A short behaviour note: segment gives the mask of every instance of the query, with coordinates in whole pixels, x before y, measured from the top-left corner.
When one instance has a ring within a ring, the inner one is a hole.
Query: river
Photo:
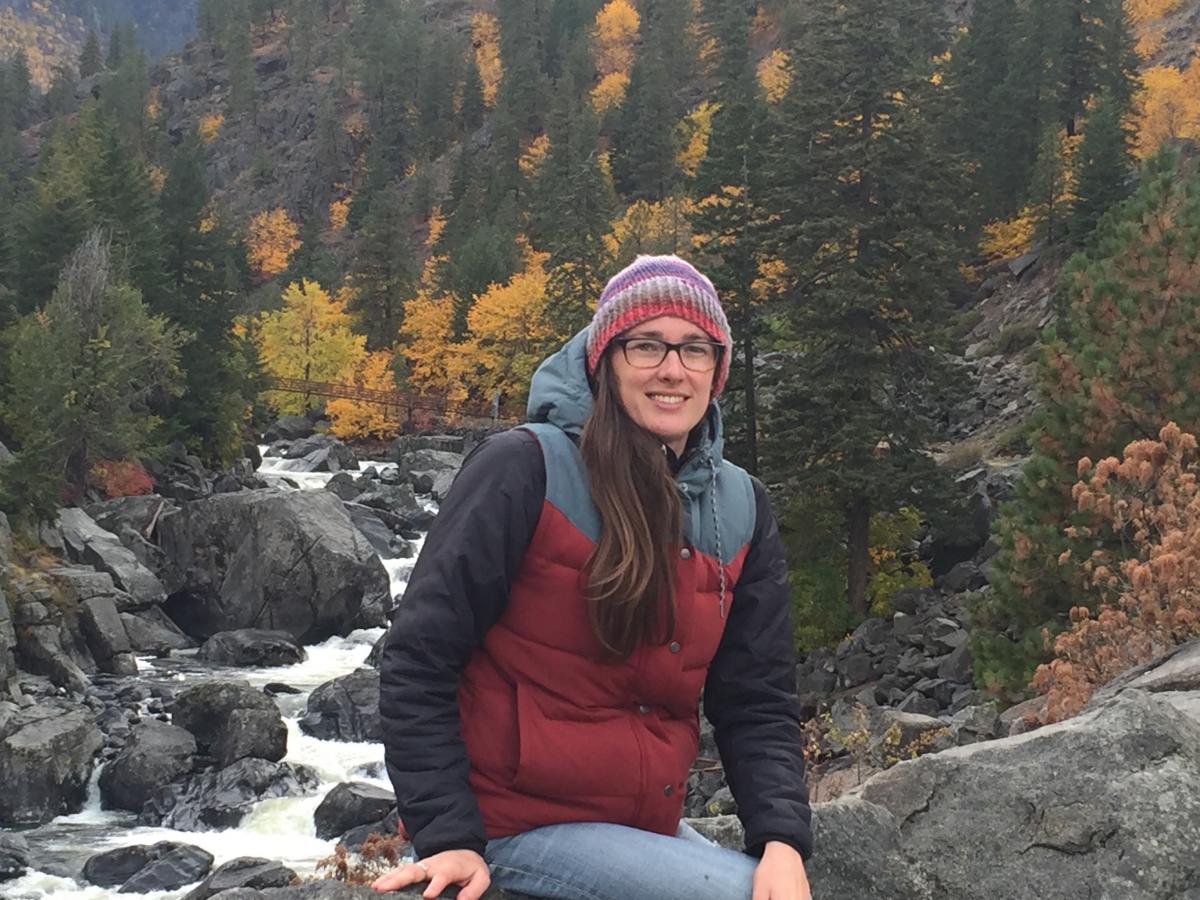
[[[305,710],[308,694],[320,684],[350,672],[362,663],[383,629],[360,629],[306,648],[307,660],[292,666],[250,669],[218,667],[194,661],[191,650],[168,659],[139,658],[138,683],[174,685],[206,678],[245,679],[258,688],[272,682],[287,684],[301,692],[275,696],[288,728],[288,752],[284,761],[312,767],[321,778],[321,787],[312,795],[261,800],[238,827],[221,831],[187,832],[137,825],[133,813],[101,809],[97,784],[100,768],[93,772],[87,803],[79,813],[59,817],[44,826],[21,833],[29,841],[33,863],[44,868],[0,885],[0,895],[7,900],[94,900],[133,896],[155,900],[172,900],[189,892],[191,886],[172,891],[117,895],[116,889],[82,885],[67,874],[78,871],[90,855],[117,847],[173,840],[202,847],[215,856],[214,867],[239,856],[257,856],[281,861],[302,876],[313,873],[316,862],[331,853],[337,841],[316,838],[312,815],[327,791],[340,782],[352,780],[371,782],[391,788],[382,767],[383,749],[381,744],[325,741],[302,734],[297,723]],[[285,476],[304,489],[322,489],[330,474],[288,472],[289,461],[266,457],[258,473],[270,483],[287,487],[280,479]],[[416,557],[382,561],[389,572],[393,596],[401,596]],[[391,464],[365,461],[359,467],[375,466],[380,472]],[[423,538],[415,542],[418,551]]]

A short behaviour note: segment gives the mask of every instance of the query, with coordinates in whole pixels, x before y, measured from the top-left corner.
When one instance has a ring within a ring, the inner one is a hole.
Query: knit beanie
[[[724,346],[713,383],[713,394],[718,396],[727,381],[733,348],[729,325],[711,281],[688,263],[674,255],[652,256],[642,255],[610,279],[600,297],[589,330],[586,345],[588,374],[593,375],[603,353],[614,338],[643,322],[662,316],[674,316],[690,321]]]

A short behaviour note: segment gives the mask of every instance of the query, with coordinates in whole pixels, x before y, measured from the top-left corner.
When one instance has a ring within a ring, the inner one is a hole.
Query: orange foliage
[[[88,486],[99,491],[107,498],[150,494],[154,488],[154,480],[137,460],[97,460],[92,466],[88,475]]]
[[[528,177],[535,177],[546,157],[550,146],[550,140],[547,134],[543,133],[533,139],[518,160],[520,171]]]
[[[407,380],[412,392],[444,394],[451,400],[467,399],[468,391],[465,375],[470,366],[469,353],[460,345],[453,342],[454,299],[450,296],[435,296],[423,292],[406,302],[401,336],[404,346],[403,353],[407,363]]]
[[[284,209],[278,208],[253,214],[249,224],[248,249],[249,259],[261,280],[267,280],[286,270],[291,254],[302,245],[298,237],[299,229]]]
[[[1134,441],[1124,449],[1122,461],[1110,456],[1094,465],[1086,458],[1079,462],[1080,480],[1071,491],[1078,509],[1095,515],[1098,525],[1071,529],[1072,538],[1096,538],[1097,549],[1078,564],[1078,570],[1101,604],[1097,614],[1081,606],[1071,610],[1072,628],[1053,639],[1054,659],[1037,670],[1030,686],[1047,697],[1045,721],[1059,721],[1078,712],[1096,689],[1128,669],[1151,660],[1200,633],[1200,463],[1196,439],[1172,422],[1160,429],[1159,440]],[[1117,535],[1128,548],[1119,558],[1106,548]],[[1064,565],[1071,563],[1069,550],[1058,561]]]
[[[209,144],[216,138],[224,122],[224,113],[216,112],[206,114],[202,116],[198,125],[198,131],[204,143]]]
[[[500,29],[498,21],[494,16],[484,12],[476,12],[471,19],[471,38],[475,53],[475,58],[482,85],[485,103],[490,106],[494,105],[499,84],[502,77],[502,67],[500,53]]]
[[[1161,20],[1180,7],[1182,0],[1125,0],[1124,6],[1136,36],[1136,52],[1143,58],[1147,58],[1155,53],[1161,44],[1167,24]]]
[[[783,49],[775,49],[760,61],[757,68],[758,80],[764,91],[768,102],[773,104],[779,102],[785,95],[791,82],[791,74],[788,55]]]
[[[638,12],[628,0],[610,0],[596,15],[593,37],[593,50],[596,68],[601,76],[617,72],[628,73],[632,65],[635,45],[640,22]]]
[[[1036,224],[1029,210],[1023,210],[1019,216],[1011,220],[991,222],[984,226],[984,237],[981,243],[981,249],[988,260],[1008,259],[1027,252],[1035,235]]]
[[[331,431],[341,438],[390,437],[397,433],[400,421],[400,408],[378,403],[339,398],[327,401],[326,409],[331,421]],[[363,389],[389,392],[397,390],[391,366],[394,353],[388,349],[361,355],[337,375],[337,383],[351,384]]]
[[[347,223],[350,205],[350,198],[346,197],[331,201],[329,208],[329,227],[331,231],[339,231],[343,229]]]
[[[1183,138],[1194,139],[1200,137],[1200,64],[1194,59],[1184,71],[1170,66],[1151,67],[1142,73],[1142,90],[1140,94],[1140,114],[1137,121],[1136,154],[1143,159],[1154,153],[1163,141]]]

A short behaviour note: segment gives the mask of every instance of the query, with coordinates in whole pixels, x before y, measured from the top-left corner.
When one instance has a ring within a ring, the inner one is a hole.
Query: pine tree
[[[675,102],[670,94],[665,65],[658,47],[649,43],[643,43],[633,67],[623,103],[620,108],[614,136],[615,150],[612,161],[613,177],[617,190],[628,199],[660,200],[671,192],[677,172],[672,134]]]
[[[21,48],[13,56],[9,64],[6,82],[6,94],[9,106],[8,116],[16,129],[23,129],[28,122],[31,102],[31,76],[25,51]]]
[[[757,405],[754,365],[757,342],[762,328],[759,309],[752,286],[758,275],[759,239],[756,226],[764,165],[762,148],[766,140],[766,107],[760,92],[749,48],[749,20],[741,0],[710,0],[705,5],[708,31],[719,52],[717,110],[713,117],[708,152],[697,173],[693,191],[698,199],[692,218],[694,240],[703,268],[722,298],[740,354],[730,378],[728,395],[740,396],[740,407],[727,430],[738,459],[753,475],[758,472]]]
[[[927,495],[938,476],[924,450],[939,431],[929,397],[951,381],[935,334],[947,313],[948,294],[957,277],[957,203],[963,192],[957,165],[936,151],[935,133],[942,89],[930,63],[940,54],[937,23],[943,12],[937,0],[903,0],[884,7],[867,0],[820,0],[811,4],[798,44],[792,48],[792,85],[777,111],[768,152],[763,203],[769,251],[784,264],[784,324],[794,352],[764,422],[764,459],[773,475],[809,495],[827,497],[842,518],[848,557],[847,586],[851,609],[865,615],[871,513],[891,511]]]
[[[403,317],[403,303],[415,282],[408,237],[411,231],[408,209],[394,189],[376,198],[358,236],[356,259],[350,278],[351,294],[347,309],[354,317],[354,331],[366,337],[368,350],[377,350],[393,346],[397,340]]]
[[[1038,153],[1032,173],[1028,191],[1027,206],[1036,229],[1036,235],[1049,243],[1059,241],[1065,236],[1067,219],[1071,205],[1071,190],[1070,177],[1072,169],[1073,141],[1062,127],[1053,121],[1044,130],[1038,145]]]
[[[483,87],[478,68],[473,53],[468,53],[462,91],[460,114],[462,125],[462,131],[467,135],[473,134],[483,123],[485,104],[483,93]]]
[[[102,70],[102,55],[98,36],[94,29],[90,30],[79,59],[78,67],[80,77],[86,79]]]
[[[993,563],[992,591],[977,601],[972,612],[972,652],[977,680],[989,687],[1015,694],[1023,690],[1038,663],[1047,660],[1042,628],[1054,633],[1068,627],[1068,609],[1091,602],[1082,588],[1079,567],[1096,548],[1069,536],[1068,527],[1087,525],[1087,514],[1078,512],[1071,495],[1079,460],[1118,456],[1130,441],[1155,438],[1164,422],[1173,421],[1185,432],[1200,429],[1200,394],[1195,389],[1195,361],[1200,351],[1200,301],[1194,287],[1200,277],[1200,177],[1195,160],[1182,161],[1174,151],[1166,151],[1146,162],[1137,192],[1114,215],[1104,218],[1089,250],[1073,257],[1062,279],[1066,310],[1044,341],[1039,372],[1041,402],[1031,443],[1035,453],[1025,467],[1015,500],[1004,507],[993,531],[1001,548]],[[1105,547],[1121,558],[1122,547]]]
[[[1129,193],[1129,179],[1134,167],[1131,149],[1132,135],[1122,119],[1122,110],[1118,101],[1110,91],[1105,91],[1090,111],[1084,128],[1083,137],[1075,156],[1075,197],[1070,219],[1070,235],[1077,245],[1087,240],[1104,212],[1127,197]]]
[[[599,162],[597,126],[589,97],[583,89],[587,52],[580,43],[565,64],[564,76],[557,87],[555,108],[549,128],[550,147],[537,183],[538,210],[536,218],[542,242],[549,252],[548,313],[557,336],[565,340],[585,325],[605,283],[611,264],[604,237],[612,230],[610,222],[615,204],[612,189]]]
[[[542,68],[541,31],[545,13],[543,0],[497,0],[497,15],[500,25],[500,53],[503,71],[503,77],[498,91],[497,104],[504,107],[520,135],[536,134],[542,128],[545,86]]]
[[[249,20],[244,16],[245,10],[230,23],[227,38],[227,54],[230,86],[229,91],[229,108],[231,113],[248,116],[253,120],[256,116],[257,108],[257,92],[254,66],[252,58],[252,40]]]
[[[220,222],[211,219],[210,196],[205,174],[203,142],[194,132],[186,136],[174,153],[159,200],[164,263],[170,286],[163,309],[167,316],[191,337],[180,351],[186,391],[166,410],[165,438],[181,438],[204,458],[219,464],[229,464],[241,453],[243,419],[257,391],[257,361],[253,345],[234,334],[234,317],[239,313],[242,290],[248,279],[245,249]]]
[[[125,26],[121,24],[114,28],[109,38],[109,44],[104,67],[109,71],[114,71],[120,66],[125,48],[124,43],[127,34]]]

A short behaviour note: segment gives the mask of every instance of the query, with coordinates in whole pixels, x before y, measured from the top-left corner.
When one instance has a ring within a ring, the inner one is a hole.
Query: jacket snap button
[[[671,653],[676,653],[680,652],[681,646],[678,641],[671,641],[669,645],[669,649]]]
[[[673,794],[674,790],[674,785],[669,784],[664,787],[663,791],[664,795],[669,797]]]
[[[680,557],[685,560],[690,559],[692,555],[691,549],[685,547],[680,550]]]
[[[644,704],[639,704],[638,711],[642,714],[648,714],[652,708],[648,705]]]

